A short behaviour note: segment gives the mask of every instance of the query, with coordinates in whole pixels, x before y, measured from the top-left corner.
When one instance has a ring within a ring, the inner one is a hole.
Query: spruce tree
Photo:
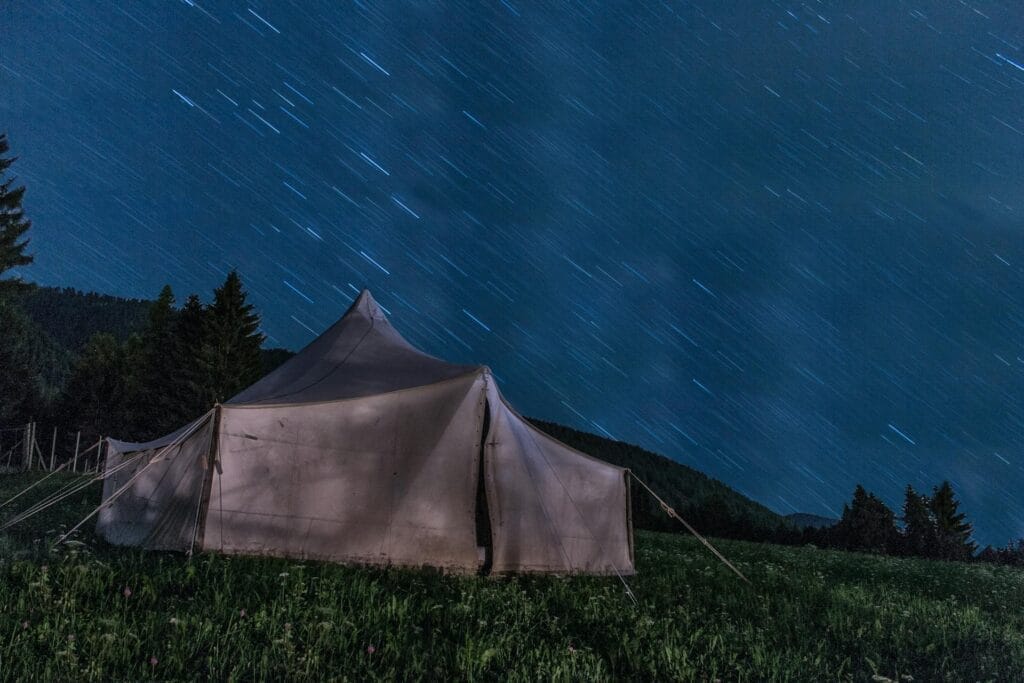
[[[176,399],[176,420],[179,424],[193,419],[205,413],[211,406],[206,404],[202,366],[207,311],[196,294],[189,296],[178,315],[175,329],[172,362],[174,369],[174,391]]]
[[[34,357],[32,336],[35,331],[26,316],[14,302],[0,297],[0,426],[26,422],[33,417],[33,412],[40,406],[42,393]]]
[[[126,349],[110,334],[97,333],[91,337],[75,363],[61,399],[59,411],[61,422],[70,428],[81,429],[87,440],[101,436],[113,434],[121,438],[134,438],[126,433],[125,420],[128,407]]]
[[[852,501],[849,505],[844,506],[843,515],[836,527],[837,535],[842,546],[848,549],[886,554],[896,550],[898,536],[893,513],[880,498],[868,492],[859,483],[855,489]]]
[[[935,557],[937,550],[937,539],[935,521],[930,508],[930,502],[927,496],[917,493],[909,484],[905,491],[905,498],[902,511],[902,520],[904,525],[903,538],[903,550],[905,554],[922,557]]]
[[[134,366],[130,368],[134,431],[137,438],[148,440],[163,435],[179,426],[177,405],[175,368],[173,362],[176,316],[173,291],[169,285],[165,285],[156,300],[150,305],[146,327],[142,330],[137,356],[128,359]]]
[[[0,134],[0,298],[22,284],[18,278],[3,278],[4,273],[18,267],[28,265],[34,260],[26,251],[29,241],[25,236],[32,223],[23,216],[22,201],[25,190],[24,186],[14,187],[15,177],[7,177],[7,171],[17,158],[3,156],[10,150],[6,134]]]
[[[935,520],[938,553],[943,559],[960,560],[969,560],[973,555],[977,546],[971,539],[973,528],[966,520],[966,515],[959,511],[959,503],[956,499],[952,486],[949,481],[944,481],[941,485],[934,488],[931,500],[931,510]]]
[[[261,346],[265,337],[259,332],[260,321],[251,304],[246,303],[246,295],[237,271],[231,270],[222,286],[214,290],[214,301],[207,311],[202,356],[202,369],[205,374],[203,398],[207,405],[223,402],[257,380],[261,369]]]

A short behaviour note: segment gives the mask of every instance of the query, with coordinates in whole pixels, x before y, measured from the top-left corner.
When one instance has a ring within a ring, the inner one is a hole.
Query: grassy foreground
[[[723,541],[717,544],[753,581],[745,586],[691,539],[681,536],[640,532],[637,541],[638,575],[628,580],[640,603],[634,607],[616,578],[523,577],[503,580],[444,576],[432,571],[364,569],[307,562],[151,553],[110,548],[93,539],[90,530],[56,552],[44,540],[76,521],[100,496],[94,488],[58,510],[26,523],[26,529],[0,537],[0,680],[230,679],[235,680],[327,679],[352,681],[405,679],[797,681],[852,680],[1024,680],[1024,572],[1012,568],[884,558],[819,550]],[[37,475],[0,475],[0,502],[7,499]],[[4,519],[23,507],[21,499],[0,511]]]

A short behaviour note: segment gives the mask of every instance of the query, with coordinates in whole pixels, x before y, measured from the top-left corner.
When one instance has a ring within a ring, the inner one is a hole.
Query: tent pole
[[[192,539],[188,553],[190,557],[197,548],[202,550],[205,539],[205,528],[210,497],[212,490],[212,482],[215,463],[219,455],[217,451],[222,408],[218,402],[211,411],[212,417],[211,441],[207,457],[203,462],[205,474],[202,488],[196,511],[195,522]]]
[[[57,428],[55,425],[53,432],[51,442],[51,448],[49,469],[53,472],[55,461],[55,452],[57,433]]]
[[[80,443],[81,431],[77,431],[76,440],[73,458],[73,472],[76,468],[79,451]]]

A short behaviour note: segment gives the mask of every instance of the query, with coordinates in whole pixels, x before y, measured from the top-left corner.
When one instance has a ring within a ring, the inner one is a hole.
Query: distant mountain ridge
[[[785,516],[785,519],[790,523],[800,529],[809,528],[826,528],[836,525],[839,521],[839,519],[820,516],[808,513],[793,513]]]

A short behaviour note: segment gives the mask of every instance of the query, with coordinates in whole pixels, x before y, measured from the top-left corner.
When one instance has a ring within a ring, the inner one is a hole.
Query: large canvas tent
[[[398,334],[368,291],[363,291],[345,315],[299,354],[221,406],[167,437],[145,444],[110,441],[97,532],[111,543],[149,548],[278,556],[380,565],[433,566],[459,572],[543,572],[629,575],[634,567],[628,472],[572,449],[536,429],[510,408],[487,367],[447,363],[415,349]]]

